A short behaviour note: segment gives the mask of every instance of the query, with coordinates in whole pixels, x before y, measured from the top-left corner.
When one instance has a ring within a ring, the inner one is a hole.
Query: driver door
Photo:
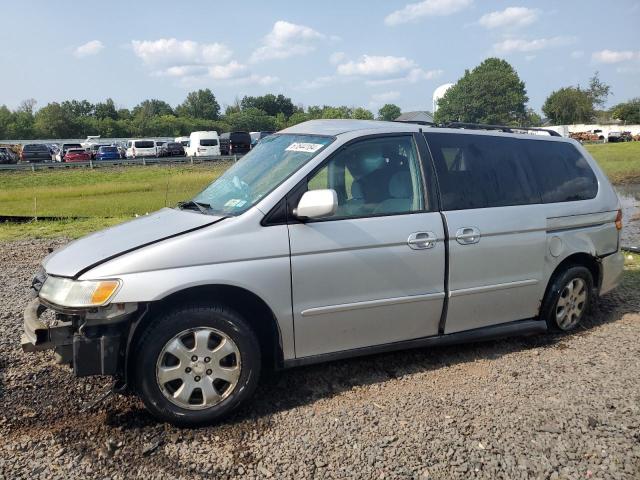
[[[445,262],[444,233],[441,218],[433,204],[431,192],[425,192],[419,157],[413,136],[409,134],[368,138],[347,145],[307,178],[306,190],[331,188],[337,192],[338,210],[330,217],[289,225],[291,257],[292,293],[295,333],[296,357],[305,357],[342,351],[436,335],[444,301],[444,274]]]

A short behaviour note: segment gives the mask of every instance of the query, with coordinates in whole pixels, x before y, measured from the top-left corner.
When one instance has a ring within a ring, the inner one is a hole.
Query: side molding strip
[[[384,299],[342,304],[306,309],[301,312],[301,316],[312,316],[360,309],[371,308],[424,301],[438,300],[445,298],[445,292],[438,292],[438,293],[408,296],[404,297],[397,297]]]
[[[525,286],[538,284],[540,282],[536,279],[526,279],[528,280],[517,281],[499,284],[487,285],[462,289],[454,290],[450,291],[449,296],[452,297],[474,294],[479,293],[484,293],[492,291],[514,288]]]

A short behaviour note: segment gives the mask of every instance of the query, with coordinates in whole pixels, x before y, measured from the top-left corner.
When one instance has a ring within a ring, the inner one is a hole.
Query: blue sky
[[[452,82],[490,55],[509,60],[526,84],[531,107],[539,111],[548,93],[561,86],[585,84],[596,69],[614,92],[609,105],[640,95],[640,1],[533,1],[431,0],[412,2],[406,0],[294,1],[140,1],[2,0],[2,26],[0,30],[0,62],[4,66],[0,84],[0,103],[15,108],[24,98],[36,98],[40,107],[49,102],[75,98],[98,101],[111,96],[119,106],[132,107],[145,98],[160,98],[176,106],[190,90],[209,87],[223,106],[244,95],[283,93],[302,105],[321,104],[363,106],[375,111],[386,102],[399,104],[404,110],[430,109],[433,90],[442,83]]]

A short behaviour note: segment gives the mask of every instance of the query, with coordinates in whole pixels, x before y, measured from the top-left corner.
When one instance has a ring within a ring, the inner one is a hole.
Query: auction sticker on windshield
[[[295,142],[290,145],[285,149],[286,151],[303,152],[311,153],[315,152],[320,149],[324,146],[324,144],[310,143]]]
[[[223,205],[226,207],[230,207],[237,208],[241,207],[247,203],[245,200],[237,199],[230,199]]]

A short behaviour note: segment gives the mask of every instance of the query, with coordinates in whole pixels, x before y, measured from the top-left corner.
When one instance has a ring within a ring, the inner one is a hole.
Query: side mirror
[[[313,190],[305,192],[301,198],[297,206],[294,210],[294,215],[300,219],[317,218],[330,216],[335,213],[338,205],[337,193],[332,189],[324,189],[320,190]]]

